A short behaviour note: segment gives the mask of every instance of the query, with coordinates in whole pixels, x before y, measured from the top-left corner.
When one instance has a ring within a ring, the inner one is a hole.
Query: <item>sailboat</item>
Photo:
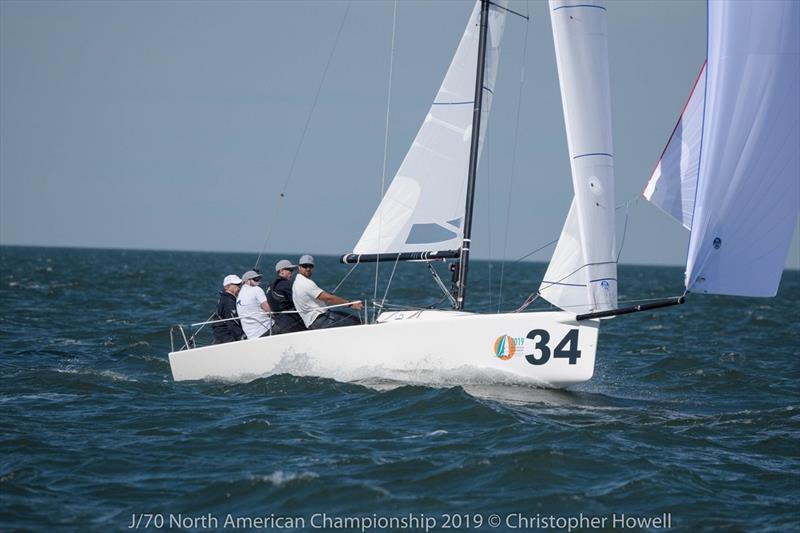
[[[432,374],[468,369],[516,382],[558,388],[586,381],[593,375],[600,320],[596,319],[576,320],[576,314],[602,311],[616,307],[616,264],[614,254],[614,187],[605,6],[600,2],[550,0],[551,14],[575,192],[573,203],[541,293],[552,303],[566,310],[534,312],[479,314],[465,311],[475,179],[484,135],[493,98],[501,41],[509,9],[504,1],[478,0],[433,104],[398,171],[352,253],[342,256],[343,263],[382,261],[452,261],[455,267],[450,310],[431,309],[383,312],[373,323],[343,328],[299,332],[198,348],[187,345],[168,354],[175,381],[214,378],[242,381],[285,371],[345,380],[391,374],[409,381],[426,381]]]
[[[502,381],[560,388],[587,381],[593,376],[601,318],[684,303],[685,295],[630,307],[618,308],[614,216],[614,155],[612,139],[605,3],[598,1],[550,0],[549,4],[571,168],[574,198],[538,294],[562,310],[484,314],[465,312],[475,177],[492,100],[505,18],[511,12],[504,2],[478,0],[434,102],[389,188],[352,252],[341,257],[344,263],[451,260],[454,270],[450,310],[416,309],[381,313],[373,323],[345,328],[301,332],[197,348],[187,345],[168,354],[175,381],[216,378],[241,381],[283,372],[351,380],[388,376],[410,382],[429,382],[432,375],[473,372]],[[762,295],[776,291],[798,210],[797,2],[774,2],[761,12],[762,3],[712,1],[709,8],[709,50],[702,91],[695,90],[692,97],[644,195],[670,214],[678,213],[692,228],[687,264],[686,291]],[[739,34],[748,36],[740,64],[730,58],[740,52]],[[765,53],[765,62],[748,61],[754,50]],[[698,130],[702,141],[693,149],[689,138]],[[766,76],[768,90],[759,90],[758,76]],[[759,24],[744,25],[749,16]],[[772,47],[757,48],[766,39]],[[781,32],[769,30],[772,22]]]

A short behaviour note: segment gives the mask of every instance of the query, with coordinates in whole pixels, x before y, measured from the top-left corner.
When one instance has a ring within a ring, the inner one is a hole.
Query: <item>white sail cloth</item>
[[[750,296],[775,296],[800,208],[800,3],[795,0],[730,1],[709,1],[707,77],[703,99],[696,90],[688,105],[703,105],[700,118],[684,116],[684,124],[702,128],[699,142],[693,137],[687,144],[690,152],[685,165],[662,164],[661,174],[649,199],[675,216],[674,205],[680,195],[682,207],[694,209],[690,215],[681,214],[682,223],[691,229],[685,276],[685,288],[698,292]],[[674,161],[677,146],[668,146],[667,151]],[[696,199],[688,200],[692,188],[696,189]],[[691,169],[693,160],[698,171]],[[692,184],[696,173],[696,186]]]
[[[605,2],[580,0],[550,0],[551,18],[575,195],[558,243],[539,291],[542,296],[555,305],[572,312],[578,313],[615,308],[617,303],[617,282],[615,248],[615,201],[606,18]]]
[[[477,1],[448,71],[432,105],[412,145],[376,211],[354,249],[355,254],[417,252],[460,249],[462,243],[470,147],[471,141],[479,38],[480,2]],[[492,101],[505,18],[504,1],[490,4],[482,103],[481,130],[485,130]]]
[[[699,166],[706,84],[706,67],[704,63],[690,96],[656,167],[643,193],[645,198],[678,221],[687,229],[691,229],[696,194],[697,176]]]
[[[709,38],[707,91],[697,193],[689,247],[685,282],[688,289],[703,292],[756,296],[772,296],[776,294],[800,206],[800,36],[800,3],[795,0],[774,0],[766,2],[730,2],[710,1],[709,6]]]

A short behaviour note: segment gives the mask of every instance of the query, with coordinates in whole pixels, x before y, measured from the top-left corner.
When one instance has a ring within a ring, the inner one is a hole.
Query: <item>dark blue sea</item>
[[[168,361],[170,325],[203,321],[212,312],[223,275],[249,270],[256,257],[243,254],[1,247],[0,262],[0,530],[81,531],[157,530],[494,531],[800,531],[800,374],[798,310],[800,271],[785,271],[777,299],[760,299],[689,295],[686,305],[614,318],[602,324],[595,377],[583,385],[560,391],[498,385],[473,374],[435,386],[412,386],[378,376],[355,384],[282,373],[246,383],[173,382]],[[545,265],[533,263],[506,264],[500,301],[501,264],[477,261],[470,270],[472,310],[515,309],[536,287]],[[682,268],[621,266],[620,301],[681,295]],[[441,297],[422,264],[399,265],[387,299],[429,305]],[[375,267],[361,265],[338,291],[348,297],[373,297]],[[349,270],[331,257],[318,258],[315,280],[331,290]],[[381,296],[392,265],[383,265],[379,274]],[[265,272],[280,257],[270,256],[263,260]]]

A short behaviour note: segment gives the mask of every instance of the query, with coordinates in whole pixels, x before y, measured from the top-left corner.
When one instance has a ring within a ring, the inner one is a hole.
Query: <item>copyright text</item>
[[[127,525],[127,529],[191,529],[195,530],[210,529],[244,529],[253,530],[312,529],[362,531],[401,530],[430,531],[437,529],[467,530],[493,528],[508,530],[554,530],[565,531],[601,529],[626,530],[667,530],[672,528],[672,513],[648,516],[614,513],[610,515],[564,515],[513,513],[502,514],[492,513],[440,513],[436,514],[412,513],[401,515],[336,515],[325,513],[315,513],[305,516],[270,514],[247,516],[243,515],[206,513],[200,515],[177,513],[133,513]]]

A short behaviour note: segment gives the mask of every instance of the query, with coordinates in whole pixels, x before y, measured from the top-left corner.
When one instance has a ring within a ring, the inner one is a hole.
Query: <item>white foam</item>
[[[267,475],[256,475],[251,477],[252,480],[263,482],[268,482],[275,486],[281,486],[296,480],[311,480],[319,477],[317,474],[309,471],[293,472],[286,472],[279,470]]]
[[[421,364],[419,368],[399,369],[389,369],[380,365],[365,365],[355,368],[346,368],[311,357],[304,353],[291,352],[285,355],[278,363],[272,372],[274,374],[288,373],[296,376],[322,377],[344,382],[354,382],[378,390],[386,390],[409,384],[436,387],[447,387],[471,385],[506,385],[532,387],[540,387],[541,383],[512,373],[491,369],[481,368],[465,365],[451,369],[430,370],[435,365],[433,361]]]

